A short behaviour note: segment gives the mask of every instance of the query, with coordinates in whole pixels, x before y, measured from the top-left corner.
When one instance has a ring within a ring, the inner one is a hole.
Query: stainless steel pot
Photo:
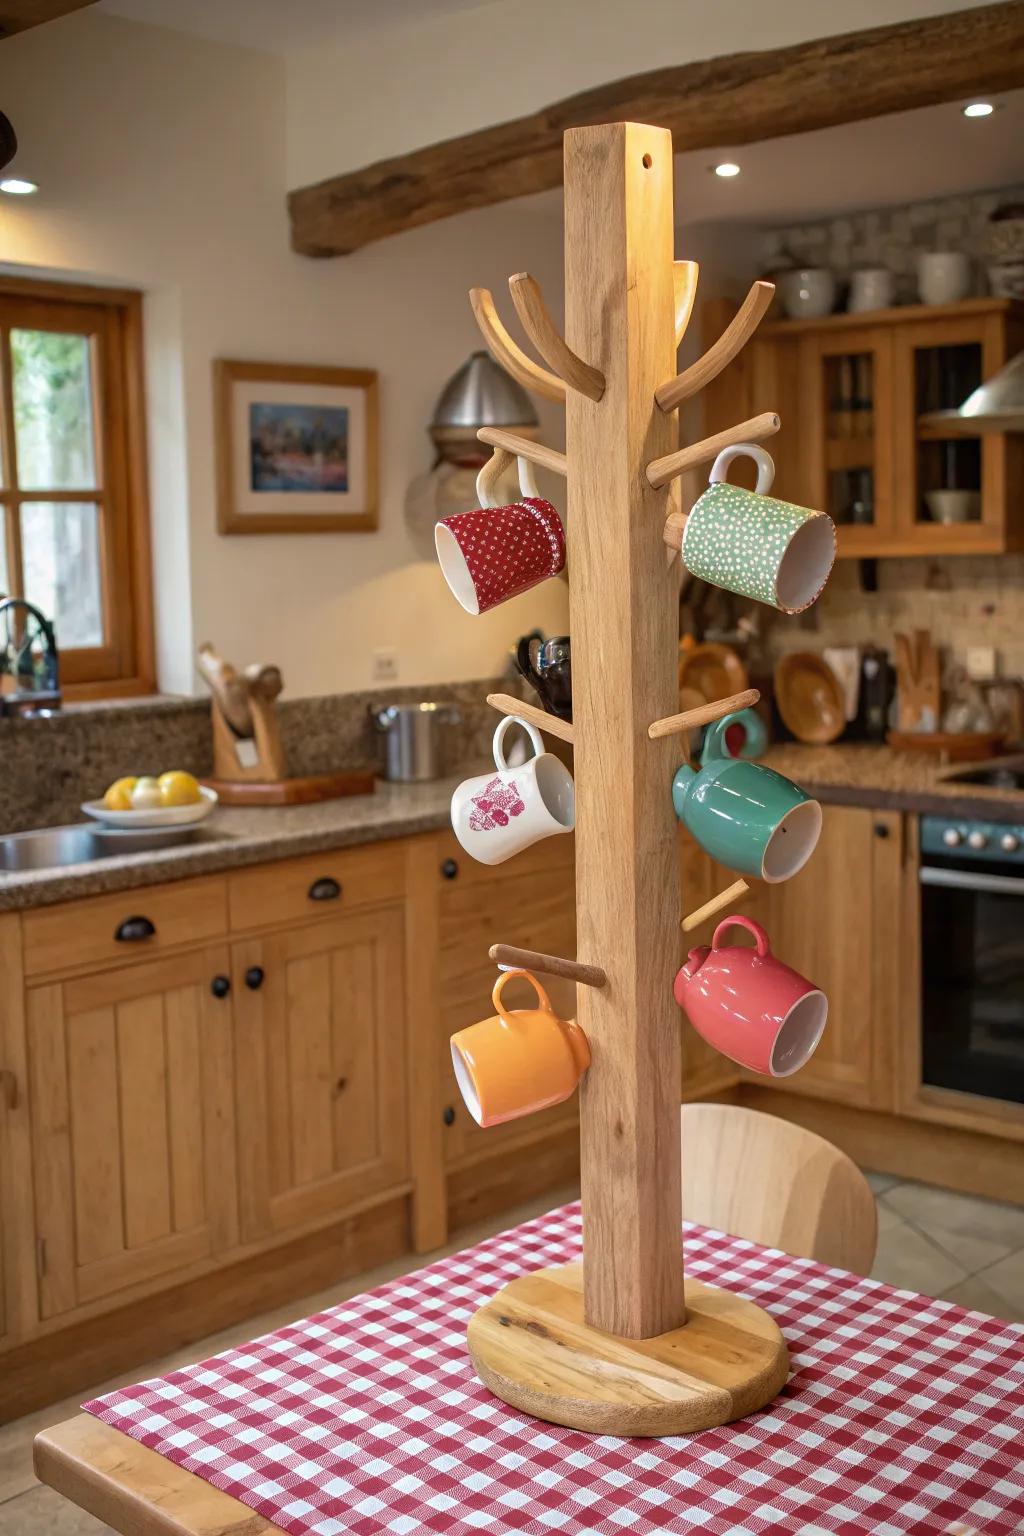
[[[429,781],[440,777],[440,725],[458,723],[462,717],[456,707],[433,701],[405,704],[370,705],[370,716],[383,739],[382,772],[385,779],[406,782]]]

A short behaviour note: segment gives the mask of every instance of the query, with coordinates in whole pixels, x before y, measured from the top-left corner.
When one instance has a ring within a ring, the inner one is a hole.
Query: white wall
[[[398,36],[382,29],[353,40],[344,32],[344,7],[339,7],[337,41],[295,51],[288,57],[288,186],[298,187],[420,147],[528,114],[593,86],[641,72],[742,51],[767,50],[814,38],[924,17],[986,3],[982,0],[778,0],[768,5],[741,0],[502,0],[473,9],[409,18]]]
[[[148,405],[161,686],[172,691],[194,690],[194,643],[209,638],[237,661],[266,658],[280,662],[291,695],[369,687],[372,649],[396,647],[402,683],[471,678],[498,672],[511,639],[534,624],[557,633],[566,623],[565,585],[553,582],[475,621],[452,600],[435,565],[416,552],[404,526],[406,484],[432,460],[425,426],[442,383],[479,343],[465,293],[474,281],[502,290],[507,273],[529,267],[557,294],[562,284],[559,209],[525,213],[510,206],[452,220],[336,261],[317,263],[289,252],[285,202],[284,65],[273,58],[85,11],[6,41],[0,49],[0,98],[20,137],[16,170],[41,184],[33,199],[0,198],[0,258],[5,263],[142,287],[147,295]],[[221,537],[216,533],[210,363],[217,356],[374,367],[381,373],[381,527],[376,534]],[[558,411],[548,411],[544,435],[559,442]]]

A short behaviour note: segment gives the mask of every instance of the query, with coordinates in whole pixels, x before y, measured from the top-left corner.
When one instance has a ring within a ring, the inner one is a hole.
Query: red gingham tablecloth
[[[528,1419],[492,1396],[475,1377],[465,1347],[466,1322],[479,1303],[521,1272],[577,1258],[581,1244],[580,1208],[572,1204],[332,1309],[198,1364],[86,1403],[89,1412],[215,1485],[296,1536],[479,1535],[644,1536],[656,1532],[749,1536],[770,1532],[859,1536],[964,1530],[998,1536],[1024,1531],[1024,1328],[688,1224],[685,1261],[691,1274],[738,1291],[769,1309],[784,1329],[793,1372],[781,1396],[760,1415],[692,1437],[646,1440],[593,1436]]]

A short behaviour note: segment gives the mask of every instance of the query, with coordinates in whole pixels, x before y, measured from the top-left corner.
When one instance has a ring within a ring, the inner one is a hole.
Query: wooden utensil
[[[797,739],[807,743],[822,744],[836,740],[846,726],[843,690],[837,677],[821,656],[808,652],[795,652],[781,659],[775,668],[774,677],[776,703],[785,724]]]
[[[911,638],[899,632],[895,637],[897,672],[897,719],[899,732],[936,732],[939,723],[941,702],[939,655],[928,630],[916,630]]]
[[[226,721],[237,734],[243,737],[252,736],[253,722],[249,699],[249,687],[247,681],[237,673],[236,669],[216,652],[210,642],[204,642],[199,648],[197,656],[197,667],[209,686]]]

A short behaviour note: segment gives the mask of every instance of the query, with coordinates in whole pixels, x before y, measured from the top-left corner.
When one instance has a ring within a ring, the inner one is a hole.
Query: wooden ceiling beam
[[[0,0],[0,39],[25,31],[87,7],[95,0]]]
[[[623,119],[654,123],[672,129],[675,152],[741,144],[932,105],[981,92],[999,92],[1024,85],[1024,0],[1003,0],[999,3],[758,52],[749,52],[668,67],[602,85],[533,114],[365,167],[292,192],[288,199],[294,250],[316,258],[348,254],[373,241],[450,216],[558,186],[562,178],[562,134],[567,128]]]

